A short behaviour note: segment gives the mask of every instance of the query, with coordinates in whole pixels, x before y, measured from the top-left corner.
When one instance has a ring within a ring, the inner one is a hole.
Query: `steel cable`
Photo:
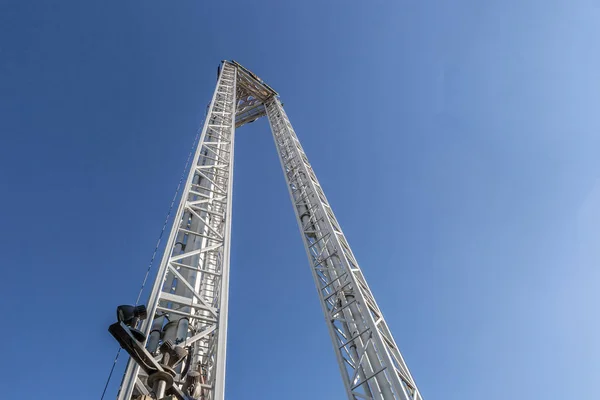
[[[196,134],[182,173],[172,200],[166,217],[160,233],[150,261],[137,297],[135,304],[137,306],[147,282],[148,277],[151,270],[169,220],[174,206],[190,163],[195,148],[200,136],[206,117],[206,113],[204,119],[204,120]],[[102,394],[100,400],[103,400],[119,357],[121,349],[120,346],[117,351],[111,368]],[[118,390],[121,391],[121,385]]]

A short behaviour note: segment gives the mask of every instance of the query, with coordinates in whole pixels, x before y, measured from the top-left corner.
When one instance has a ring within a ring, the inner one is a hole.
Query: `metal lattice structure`
[[[233,169],[235,129],[262,116],[268,118],[332,342],[348,399],[423,400],[393,337],[294,131],[277,93],[255,75],[234,61],[222,61],[216,86],[175,219],[148,303],[148,318],[141,327],[147,338],[146,349],[155,355],[161,343],[169,341],[187,348],[190,354],[185,363],[176,370],[175,383],[190,400],[224,400],[231,234]],[[129,400],[153,395],[144,372],[130,359],[125,373],[118,399]]]

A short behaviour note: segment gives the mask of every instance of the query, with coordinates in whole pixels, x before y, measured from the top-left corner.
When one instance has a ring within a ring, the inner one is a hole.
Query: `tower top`
[[[278,96],[278,93],[274,90],[260,78],[255,74],[243,66],[235,60],[229,61],[222,61],[224,62],[228,62],[238,67],[238,85],[242,84],[242,86],[250,91],[255,92],[256,96],[254,97],[260,98],[266,101],[273,96]]]
[[[274,90],[255,74],[234,60],[228,61],[225,59],[219,67],[219,73],[223,65],[228,64],[236,67],[236,96],[237,100],[236,119],[235,123],[237,128],[247,123],[251,123],[262,116],[266,115],[265,107],[265,103],[271,99],[278,96],[278,93]]]

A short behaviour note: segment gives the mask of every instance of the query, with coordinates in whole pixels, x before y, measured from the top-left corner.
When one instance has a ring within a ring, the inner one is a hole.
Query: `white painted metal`
[[[216,89],[211,102],[194,159],[182,196],[175,220],[148,304],[148,315],[152,317],[145,321],[142,330],[148,337],[147,346],[150,351],[154,351],[162,340],[171,339],[177,344],[188,346],[194,351],[190,370],[199,372],[198,383],[193,398],[205,400],[223,400],[226,348],[228,287],[229,283],[229,258],[231,226],[233,161],[233,148],[236,113],[236,77],[237,69],[233,64],[223,63]],[[129,361],[118,400],[128,400],[143,392],[145,378],[136,365]]]
[[[356,260],[294,131],[279,99],[274,97],[265,105],[267,114],[313,275],[346,390],[349,399],[422,400],[420,394]]]
[[[251,72],[233,61],[222,63],[215,90],[175,220],[148,304],[148,319],[141,328],[148,337],[146,346],[152,353],[167,338],[194,351],[189,370],[194,372],[195,390],[189,390],[190,381],[176,376],[176,383],[195,400],[224,400],[232,205],[234,147],[235,129],[264,115],[268,118],[308,257],[348,398],[352,399],[395,400],[423,400],[379,309],[284,110],[276,92]],[[150,392],[145,383],[146,378],[137,366],[129,361],[118,400],[129,400]]]

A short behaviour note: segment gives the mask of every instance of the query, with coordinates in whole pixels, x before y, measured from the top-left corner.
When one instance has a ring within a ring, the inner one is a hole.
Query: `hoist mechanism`
[[[353,400],[422,400],[420,393],[369,287],[281,103],[278,93],[253,73],[235,61],[222,61],[217,70],[217,81],[175,218],[146,308],[142,306],[119,306],[116,321],[108,329],[130,357],[117,398],[122,400],[178,399],[183,400],[224,400],[230,266],[233,173],[235,129],[264,116],[268,119],[292,204],[338,364],[347,398]]]

